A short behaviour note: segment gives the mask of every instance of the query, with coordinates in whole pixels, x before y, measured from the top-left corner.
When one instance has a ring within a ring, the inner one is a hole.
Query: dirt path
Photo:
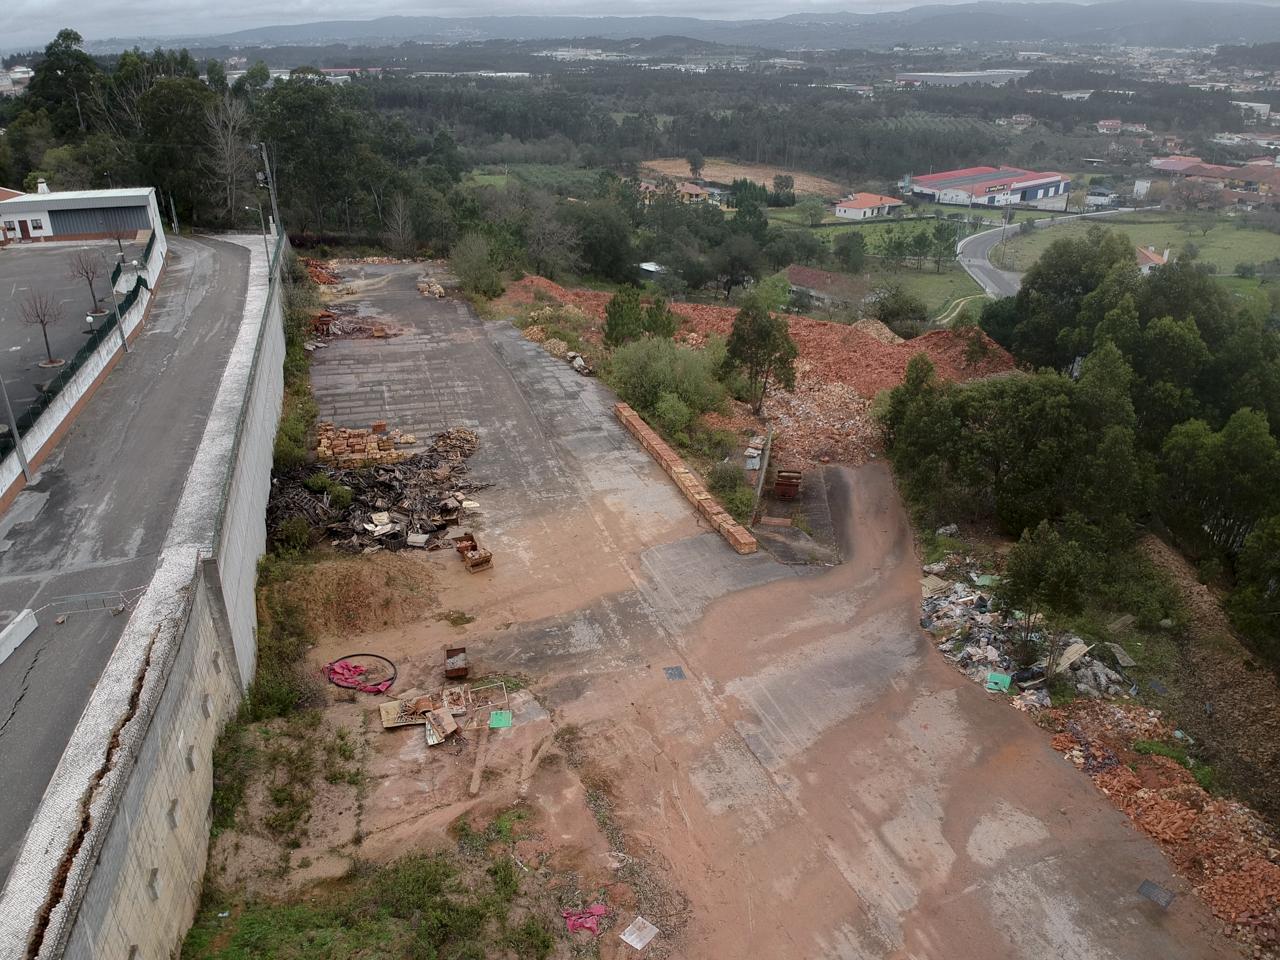
[[[698,523],[666,479],[612,419],[607,389],[577,375],[504,324],[482,323],[461,305],[422,299],[404,272],[362,294],[370,309],[415,331],[395,340],[338,342],[316,356],[314,378],[321,415],[357,427],[375,412],[422,435],[460,421],[481,433],[473,471],[496,484],[483,494],[476,530],[496,557],[492,572],[470,577],[451,556],[430,555],[431,583],[443,606],[475,618],[463,627],[430,620],[322,644],[315,660],[365,647],[398,659],[403,686],[438,683],[444,643],[465,641],[477,672],[527,678],[534,701],[516,727],[488,738],[479,798],[470,798],[475,745],[431,751],[411,732],[368,729],[372,782],[362,806],[363,856],[383,857],[447,840],[443,829],[460,813],[527,800],[549,865],[624,911],[643,912],[664,930],[650,954],[686,958],[1056,958],[1150,960],[1232,955],[1200,903],[1186,896],[1167,915],[1135,893],[1144,878],[1184,891],[1162,858],[1028,720],[985,695],[934,656],[918,627],[919,571],[906,516],[885,465],[828,469],[829,498],[848,562],[823,573],[782,566],[763,554],[741,559]],[[601,939],[600,957],[634,956],[615,931]],[[330,710],[350,722],[373,709],[366,698]]]

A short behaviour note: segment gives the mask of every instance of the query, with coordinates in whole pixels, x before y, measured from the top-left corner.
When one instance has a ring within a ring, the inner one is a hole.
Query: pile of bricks
[[[720,533],[737,553],[745,555],[756,552],[758,545],[753,535],[730,516],[707,490],[695,473],[688,468],[670,446],[657,435],[629,405],[621,402],[615,405],[615,413],[626,428],[641,444],[673,480],[681,492],[707,521]]]
[[[348,465],[390,464],[402,460],[408,455],[402,448],[414,445],[417,441],[414,435],[395,430],[388,431],[386,421],[377,421],[366,429],[338,427],[331,422],[323,421],[317,424],[317,458],[321,463]]]

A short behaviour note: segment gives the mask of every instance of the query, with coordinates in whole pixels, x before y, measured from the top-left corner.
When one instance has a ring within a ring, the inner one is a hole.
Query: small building
[[[1136,248],[1136,258],[1139,271],[1144,276],[1148,275],[1155,269],[1168,263],[1171,250],[1167,249],[1162,253],[1157,252],[1153,246],[1149,245],[1145,247],[1140,246]]]
[[[50,191],[42,179],[39,190],[33,194],[0,195],[0,244],[71,240],[110,239],[127,236],[131,238],[156,233],[163,237],[163,228],[154,188],[146,188],[70,191]]]
[[[908,176],[900,184],[902,191],[942,204],[969,206],[1005,206],[1067,195],[1070,188],[1070,179],[1061,173],[1028,171],[1021,168],[980,166],[924,175]]]
[[[1271,103],[1235,101],[1231,101],[1231,104],[1238,109],[1250,120],[1255,121],[1269,119],[1271,112]]]
[[[836,204],[834,211],[836,216],[843,219],[860,220],[891,216],[895,210],[903,206],[903,201],[892,197],[860,192],[852,194]]]
[[[706,188],[698,184],[690,182],[682,182],[677,188],[677,195],[680,201],[686,203],[706,203],[710,197],[710,191]]]
[[[1120,133],[1122,124],[1120,119],[1117,118],[1113,119],[1106,119],[1097,121],[1096,126],[1097,132],[1104,134],[1113,135]]]

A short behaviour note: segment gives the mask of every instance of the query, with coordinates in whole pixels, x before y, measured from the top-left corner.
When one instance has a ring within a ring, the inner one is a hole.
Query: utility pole
[[[281,232],[283,228],[279,212],[275,180],[270,163],[266,142],[259,142],[259,146],[263,163],[267,186],[269,190],[271,205],[276,232]]]

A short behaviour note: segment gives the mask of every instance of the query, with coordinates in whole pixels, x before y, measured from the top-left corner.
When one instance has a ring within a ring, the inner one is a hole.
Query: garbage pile
[[[964,580],[948,581],[939,576],[950,568],[946,561],[923,567],[921,625],[935,636],[937,649],[964,674],[993,691],[1009,692],[1012,685],[1019,688],[1012,705],[1022,710],[1035,711],[1051,705],[1045,685],[1048,665],[1046,656],[1025,667],[1021,654],[1027,625],[1021,616],[997,610],[991,594],[999,578],[971,569]],[[1092,699],[1127,698],[1134,692],[1133,682],[1089,652],[1095,649],[1079,637],[1068,635],[1056,638],[1055,674],[1069,680],[1078,694]],[[1035,650],[1046,650],[1050,639],[1038,626],[1039,616],[1032,620],[1028,644]],[[1118,662],[1132,662],[1116,644],[1105,645]]]
[[[511,701],[504,680],[483,683],[451,685],[431,693],[416,687],[405,691],[379,705],[379,715],[383,728],[388,730],[415,725],[423,725],[426,746],[438,746],[455,734],[484,728],[503,729],[512,726]]]
[[[283,472],[274,476],[267,511],[267,528],[272,540],[281,540],[286,526],[300,517],[314,533],[324,532],[334,547],[347,552],[366,553],[404,548],[439,549],[456,547],[445,531],[480,506],[469,496],[489,485],[468,479],[466,461],[477,449],[478,437],[470,430],[456,428],[437,435],[428,450],[408,456],[392,449],[398,460],[348,467],[326,462]]]
[[[317,443],[316,454],[322,464],[345,464],[351,466],[392,463],[403,460],[407,455],[401,448],[415,445],[418,441],[415,435],[387,429],[386,421],[377,421],[368,428],[350,428],[338,427],[330,421],[321,421],[316,426]]]
[[[424,296],[431,296],[437,299],[442,299],[446,296],[443,286],[433,279],[427,278],[422,278],[417,283],[417,290]]]

